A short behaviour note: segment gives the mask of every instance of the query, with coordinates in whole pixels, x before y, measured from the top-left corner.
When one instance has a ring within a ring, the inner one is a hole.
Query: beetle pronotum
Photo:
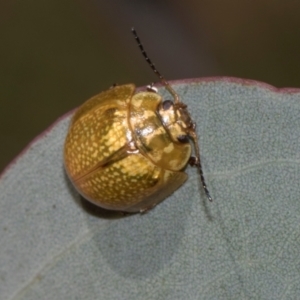
[[[183,184],[187,178],[187,174],[183,171],[188,164],[197,167],[204,190],[208,200],[212,201],[204,179],[200,158],[200,152],[194,124],[187,109],[187,105],[180,101],[179,96],[156,68],[147,55],[135,30],[131,29],[144,57],[154,72],[172,96],[173,100],[164,100],[151,85],[145,92],[136,92],[133,84],[115,86],[87,100],[75,113],[72,119],[65,143],[64,150],[64,161],[67,174],[77,190],[86,199],[103,208],[128,212],[142,212],[147,211],[166,198]],[[191,156],[191,146],[189,140],[193,141],[195,156]]]

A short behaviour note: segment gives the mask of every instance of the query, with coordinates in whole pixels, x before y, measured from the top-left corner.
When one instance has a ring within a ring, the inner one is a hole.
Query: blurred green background
[[[135,83],[143,86],[157,79],[146,64],[138,50],[130,31],[131,26],[135,26],[149,55],[168,80],[208,76],[231,76],[255,79],[280,87],[300,87],[300,1],[284,0],[204,0],[167,1],[147,0],[132,1],[126,0],[103,1],[99,0],[1,0],[0,5],[0,126],[0,171],[34,138],[58,118],[93,95],[106,89],[114,83]]]

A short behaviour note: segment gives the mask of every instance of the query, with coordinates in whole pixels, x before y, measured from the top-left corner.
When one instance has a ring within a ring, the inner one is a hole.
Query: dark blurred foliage
[[[300,88],[300,64],[299,60],[300,46],[300,1],[292,0],[205,0],[167,1],[141,0],[137,1],[121,0],[104,1],[100,0],[8,0],[0,2],[0,116],[0,171],[31,140],[59,117],[94,94],[106,89],[114,83],[126,83],[133,82],[141,86],[157,80],[143,59],[137,48],[130,31],[131,26],[135,26],[149,55],[168,80],[206,76],[233,76],[253,79],[266,82],[279,87],[287,86]]]

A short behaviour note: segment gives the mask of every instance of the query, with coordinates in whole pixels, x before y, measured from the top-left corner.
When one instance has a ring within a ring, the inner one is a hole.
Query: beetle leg
[[[140,211],[140,214],[144,214],[151,210],[152,209],[157,205],[155,204],[153,204],[149,206],[141,209],[140,209],[139,213]]]
[[[110,89],[112,89],[116,87],[117,86],[119,85],[117,83],[113,83],[109,88]]]

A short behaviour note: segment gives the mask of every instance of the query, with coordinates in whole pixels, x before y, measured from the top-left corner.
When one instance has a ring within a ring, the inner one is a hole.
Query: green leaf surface
[[[177,191],[154,209],[143,215],[137,214],[125,217],[107,213],[86,203],[74,190],[64,172],[62,156],[63,145],[71,115],[65,116],[29,146],[4,172],[0,180],[0,231],[0,299],[9,299],[173,299],[300,299],[300,168],[300,91],[295,89],[277,89],[262,83],[230,78],[214,78],[171,82],[189,108],[196,123],[199,136],[202,161],[206,181],[214,202],[208,203],[202,191],[197,172],[194,168],[188,167],[189,180]],[[171,98],[164,89],[159,89],[165,97]]]

